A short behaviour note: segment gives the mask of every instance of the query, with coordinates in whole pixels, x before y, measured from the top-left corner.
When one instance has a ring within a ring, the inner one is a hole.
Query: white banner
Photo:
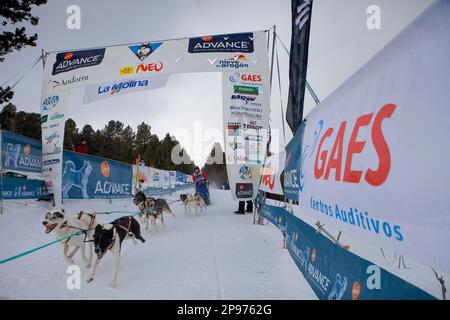
[[[170,75],[159,75],[155,76],[149,77],[144,77],[133,79],[121,80],[99,84],[95,84],[86,86],[85,90],[83,103],[86,104],[94,101],[111,97],[114,97],[118,95],[146,90],[149,90],[161,88],[165,86]]]
[[[300,178],[298,182],[300,211],[316,221],[326,224],[364,241],[370,241],[446,272],[450,271],[450,168],[448,161],[450,154],[449,142],[450,134],[450,40],[450,2],[441,1],[434,4],[330,96],[318,107],[308,114],[302,142],[299,133],[295,138],[302,146],[302,156],[299,160]]]
[[[285,160],[286,154],[284,151],[278,154],[275,154],[267,158],[264,165],[259,190],[279,195],[284,195],[283,188],[281,182],[281,174],[285,166]]]
[[[267,45],[268,37],[267,31],[260,31],[234,34],[218,35],[162,41],[157,41],[101,48],[47,53],[45,59],[41,104],[42,114],[53,112],[48,118],[51,123],[42,126],[43,153],[43,170],[47,184],[53,188],[56,207],[61,206],[61,153],[56,152],[58,147],[62,150],[64,134],[64,123],[68,116],[67,97],[73,88],[85,87],[84,102],[88,103],[106,97],[143,90],[155,89],[164,86],[169,76],[174,73],[207,72],[220,72],[224,73],[223,90],[226,120],[225,135],[234,121],[250,130],[254,127],[260,128],[253,134],[245,134],[241,136],[249,142],[246,147],[250,153],[264,154],[267,136],[258,131],[268,128],[268,120],[270,99],[269,76],[269,61]],[[235,157],[241,164],[226,166],[234,198],[254,198],[261,168],[264,158],[256,160],[253,154]],[[251,174],[240,174],[242,164],[251,168]],[[236,197],[235,187],[238,183],[245,189]],[[235,158],[228,148],[227,157]]]

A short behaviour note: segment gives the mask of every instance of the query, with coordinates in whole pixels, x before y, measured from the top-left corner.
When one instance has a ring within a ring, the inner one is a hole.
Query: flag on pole
[[[304,97],[307,71],[308,55],[310,28],[312,8],[312,0],[292,0],[292,33],[290,55],[290,64],[289,75],[290,81],[288,102],[286,114],[286,121],[294,134],[302,121],[304,104]]]

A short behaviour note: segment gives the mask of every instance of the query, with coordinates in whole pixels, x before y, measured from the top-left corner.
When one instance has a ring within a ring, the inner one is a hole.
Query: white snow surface
[[[166,216],[164,230],[159,223],[156,234],[150,235],[141,225],[141,230],[146,242],[134,244],[130,239],[123,242],[121,263],[118,278],[118,286],[112,290],[108,285],[112,277],[113,259],[112,254],[105,254],[99,266],[93,283],[85,283],[88,273],[78,253],[74,257],[81,269],[81,289],[67,289],[66,282],[69,276],[67,269],[68,265],[62,256],[62,245],[58,243],[24,257],[0,265],[0,299],[204,299],[318,299],[289,255],[288,251],[282,248],[282,235],[271,223],[263,226],[252,224],[253,214],[236,215],[232,212],[237,209],[237,203],[233,201],[229,191],[211,190],[212,204],[205,215],[187,217],[179,202],[169,204],[178,217]],[[0,260],[57,239],[51,234],[45,234],[42,223],[48,204],[32,200],[10,201],[4,201],[3,213],[0,217]],[[110,202],[106,200],[65,200],[66,213],[121,210],[136,213],[136,208],[130,199],[121,199]],[[121,214],[97,215],[99,223],[106,223],[118,218]],[[174,194],[167,200],[178,199],[178,194]]]

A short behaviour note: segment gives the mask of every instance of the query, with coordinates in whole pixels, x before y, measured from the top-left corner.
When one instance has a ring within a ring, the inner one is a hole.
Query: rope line
[[[42,56],[39,56],[36,61],[35,60],[31,67],[26,70],[23,74],[13,85],[9,87],[9,89],[5,91],[5,92],[0,98],[0,100],[4,98],[9,92],[13,90],[16,85],[27,75],[42,58]],[[13,77],[5,82],[4,84],[8,82],[12,79],[16,77],[17,75]]]
[[[37,61],[39,61],[42,57],[43,56],[39,56],[30,64],[22,71],[17,73],[1,84],[0,87],[2,87],[13,79],[19,76],[22,72],[26,72],[28,69],[33,67]]]
[[[43,249],[54,244],[58,243],[62,241],[79,235],[84,234],[89,231],[94,230],[94,228],[87,229],[83,229],[71,226],[71,228],[80,230],[76,232],[64,237],[50,242],[37,247],[26,251],[5,259],[1,260],[0,261],[0,265],[10,261],[12,261],[30,254]],[[140,213],[135,212],[119,211],[112,211],[108,213],[117,213],[130,214],[131,212],[132,216],[135,216],[139,214]],[[96,212],[97,215],[100,212]],[[100,214],[102,214],[101,211]]]
[[[306,87],[314,100],[316,104],[316,105],[320,104],[320,101],[318,97],[315,93],[314,91],[307,80],[308,79],[305,79]],[[279,41],[282,45],[287,54],[290,56],[290,52],[284,43],[278,35],[277,33],[276,36]]]
[[[278,50],[276,46],[275,48],[276,58],[277,66],[278,80],[280,95],[280,105],[282,121],[282,125],[284,142],[286,145],[286,138],[285,127],[284,118],[285,120],[283,107],[282,88],[281,83],[280,68],[279,63]]]

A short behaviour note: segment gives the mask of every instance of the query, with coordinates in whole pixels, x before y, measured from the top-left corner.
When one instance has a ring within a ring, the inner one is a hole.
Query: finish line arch
[[[83,103],[86,104],[97,100],[134,92],[161,88],[165,86],[171,74],[178,73],[205,72],[222,72],[222,82],[224,136],[225,150],[230,189],[235,199],[248,200],[255,199],[267,147],[270,105],[270,67],[268,51],[268,30],[260,31],[156,41],[76,50],[52,52],[44,53],[44,72],[41,96],[42,136],[42,173],[49,191],[54,194],[55,208],[61,208],[62,173],[62,154],[64,138],[64,125],[69,111],[68,96],[74,88],[83,88]]]

